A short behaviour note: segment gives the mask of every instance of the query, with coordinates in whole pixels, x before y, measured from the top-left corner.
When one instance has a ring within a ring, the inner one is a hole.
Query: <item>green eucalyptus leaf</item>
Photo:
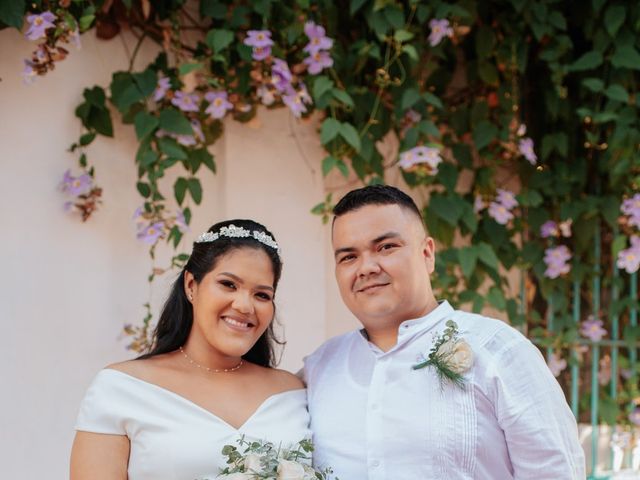
[[[334,98],[336,99],[346,106],[352,109],[355,105],[352,98],[345,90],[341,90],[334,87],[331,91]]]
[[[394,39],[398,42],[402,43],[406,42],[410,40],[414,37],[413,33],[403,29],[399,29],[401,30],[397,30],[394,34]]]
[[[415,47],[410,44],[406,44],[402,46],[402,52],[407,54],[407,56],[411,59],[415,61],[419,61],[419,56],[417,51]]]
[[[481,242],[477,245],[478,251],[478,256],[479,260],[487,266],[497,271],[499,266],[499,261],[497,256],[492,246],[485,242]]]
[[[602,91],[604,87],[604,81],[599,78],[586,78],[582,80],[582,84],[584,85],[592,91],[597,93]]]

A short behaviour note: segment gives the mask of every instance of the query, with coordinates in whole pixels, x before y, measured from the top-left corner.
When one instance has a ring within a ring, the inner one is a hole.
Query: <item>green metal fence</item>
[[[580,338],[575,338],[562,346],[568,360],[569,368],[559,379],[567,395],[567,400],[578,422],[591,424],[590,442],[586,449],[588,461],[587,468],[589,480],[599,480],[621,478],[640,478],[640,429],[629,424],[624,406],[618,413],[617,420],[608,431],[614,434],[607,447],[608,455],[602,459],[602,447],[599,443],[602,423],[606,423],[602,411],[602,397],[607,397],[608,403],[632,405],[634,400],[640,401],[640,397],[631,398],[634,393],[638,395],[638,372],[636,366],[639,342],[633,335],[622,336],[621,325],[629,325],[633,334],[638,324],[638,284],[637,273],[628,274],[619,272],[613,257],[613,265],[602,272],[601,233],[598,229],[594,243],[594,270],[586,282],[574,281],[572,285],[571,300],[566,304],[576,328],[587,313],[604,320],[608,332],[608,338],[597,341]],[[533,338],[534,342],[541,346],[548,360],[558,347],[550,341],[555,333],[556,310],[548,299],[546,321],[547,339]],[[600,363],[604,354],[610,357],[611,378],[602,386],[599,380]],[[625,363],[629,368],[624,370],[626,377],[625,385],[621,385],[621,358],[626,358]],[[624,441],[635,440],[635,451],[627,445],[625,457],[622,457]],[[626,300],[626,308],[620,308],[620,300]],[[607,292],[603,291],[603,280],[608,285]],[[588,299],[584,298],[585,289],[589,289]],[[587,304],[590,312],[583,311]],[[524,305],[524,290],[521,294]],[[525,289],[522,281],[521,290]],[[612,423],[609,415],[608,423]]]

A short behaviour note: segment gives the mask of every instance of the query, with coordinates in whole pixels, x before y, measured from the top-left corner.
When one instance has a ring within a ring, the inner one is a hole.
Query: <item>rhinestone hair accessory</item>
[[[222,237],[237,238],[252,238],[261,243],[277,251],[278,255],[281,255],[281,250],[275,240],[269,235],[262,231],[250,231],[242,227],[240,227],[230,224],[230,225],[222,227],[219,231],[215,232],[208,231],[203,233],[196,239],[194,243],[206,243],[213,242]]]

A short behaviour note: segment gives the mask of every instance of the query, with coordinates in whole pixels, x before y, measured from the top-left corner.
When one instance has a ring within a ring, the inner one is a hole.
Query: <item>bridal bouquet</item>
[[[242,436],[238,441],[239,446],[225,445],[222,452],[227,459],[228,467],[224,468],[217,479],[224,480],[330,480],[331,468],[319,471],[311,467],[311,453],[314,449],[311,440],[302,440],[289,449],[285,449],[265,441],[246,441]]]

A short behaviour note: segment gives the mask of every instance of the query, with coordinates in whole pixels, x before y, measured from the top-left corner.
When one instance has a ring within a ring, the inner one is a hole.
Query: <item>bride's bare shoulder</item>
[[[110,369],[143,379],[163,370],[164,370],[169,366],[168,355],[158,355],[150,358],[142,359],[136,359],[119,362],[111,364],[105,367],[105,369]]]

